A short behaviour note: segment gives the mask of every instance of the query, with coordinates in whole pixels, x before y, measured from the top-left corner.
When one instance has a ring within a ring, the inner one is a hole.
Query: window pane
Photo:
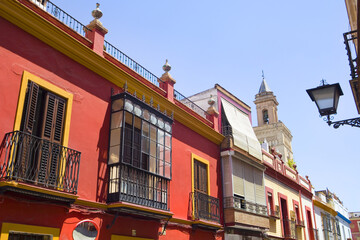
[[[149,168],[149,155],[147,154],[142,153],[142,159],[141,168],[145,170],[148,170]]]
[[[163,160],[159,160],[158,165],[159,163],[159,169],[158,174],[162,176],[164,176],[164,161]]]
[[[151,136],[149,134],[149,123],[148,123],[145,121],[143,121],[142,124],[142,135],[147,137]]]
[[[125,123],[131,125],[132,127],[133,119],[133,115],[131,113],[127,112],[125,112]]]
[[[156,142],[150,141],[150,155],[156,157]]]
[[[163,129],[164,127],[164,121],[163,120],[159,118],[157,124],[159,127],[159,128]]]
[[[143,110],[143,118],[148,121],[150,120],[150,114],[148,110]]]
[[[165,129],[167,132],[171,132],[171,128],[172,128],[170,124],[166,122],[165,125]]]
[[[113,100],[112,107],[112,111],[117,111],[123,109],[123,99],[119,99],[114,101]]]
[[[134,110],[134,114],[140,117],[141,117],[142,113],[142,109],[139,107],[141,106],[135,105]]]
[[[150,128],[150,136],[152,141],[156,141],[156,130],[157,130],[155,126],[151,125]]]
[[[121,136],[121,128],[119,128],[111,130],[110,139],[110,146],[118,145],[120,144]]]
[[[118,112],[112,113],[111,120],[111,129],[118,128],[122,126],[123,111]]]
[[[149,154],[150,146],[150,142],[148,138],[144,137],[142,137],[142,152]]]
[[[141,119],[139,117],[135,117],[134,120],[134,127],[140,130],[141,130]]]
[[[125,106],[124,107],[127,111],[132,112],[133,110],[133,103],[129,100],[126,99],[125,102]]]
[[[171,165],[169,163],[165,163],[165,175],[163,175],[167,178],[170,178],[171,174]]]
[[[155,115],[153,114],[151,114],[150,117],[150,122],[155,125],[156,125],[157,121],[157,119]]]
[[[155,157],[150,157],[149,167],[149,171],[153,173],[156,173],[156,161]]]
[[[157,158],[161,160],[164,160],[164,146],[158,144],[157,149]]]
[[[158,143],[162,144],[163,146],[164,144],[164,131],[159,129],[158,130],[158,138],[157,139]]]
[[[108,163],[110,164],[117,163],[119,162],[120,146],[119,144],[118,146],[116,146],[110,147],[109,152],[109,159]]]
[[[171,135],[167,133],[165,133],[165,146],[170,148],[171,146]]]
[[[171,149],[169,148],[165,148],[165,161],[169,163],[170,163],[171,159]]]

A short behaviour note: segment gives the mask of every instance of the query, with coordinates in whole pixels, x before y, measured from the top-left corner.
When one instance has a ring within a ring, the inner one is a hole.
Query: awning
[[[248,115],[243,112],[239,109],[224,99],[220,99],[227,119],[232,128],[232,133],[234,141],[234,145],[246,151],[251,155],[255,157],[260,160],[262,159],[262,155],[261,146],[255,134],[250,122]]]

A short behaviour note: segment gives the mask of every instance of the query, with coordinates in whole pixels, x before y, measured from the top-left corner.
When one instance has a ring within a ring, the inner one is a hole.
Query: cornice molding
[[[166,98],[143,83],[131,75],[96,53],[88,47],[68,34],[58,27],[51,23],[16,0],[2,0],[0,3],[0,16],[22,29],[28,33],[72,59],[115,85],[122,88],[126,81],[127,83],[129,92],[133,92],[136,90],[137,94],[152,97],[155,105],[159,104],[162,108],[168,112],[174,112],[174,119],[187,126],[191,129],[215,143],[220,144],[225,137],[180,107],[170,102]]]

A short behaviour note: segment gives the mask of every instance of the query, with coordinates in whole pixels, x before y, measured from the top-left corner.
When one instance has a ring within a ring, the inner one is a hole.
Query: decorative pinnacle
[[[168,63],[168,59],[166,59],[166,63],[164,64],[162,68],[166,73],[170,71],[171,69],[171,67]]]
[[[101,18],[103,14],[101,10],[99,8],[100,4],[98,3],[96,3],[96,9],[92,11],[92,15],[94,18],[95,19],[99,19]]]
[[[263,69],[262,71],[262,78],[264,79],[265,78]]]

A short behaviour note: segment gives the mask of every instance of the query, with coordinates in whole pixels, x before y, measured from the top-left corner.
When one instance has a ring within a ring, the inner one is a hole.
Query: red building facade
[[[81,235],[93,239],[223,239],[221,206],[222,186],[221,182],[220,145],[224,137],[218,132],[217,117],[199,109],[190,109],[174,89],[174,81],[169,73],[169,65],[164,66],[165,74],[159,79],[103,39],[108,30],[102,26],[98,16],[85,28],[81,24],[69,26],[55,17],[48,9],[56,9],[59,14],[66,14],[50,2],[43,2],[23,0],[5,0],[0,3],[0,25],[3,32],[0,37],[1,74],[0,87],[0,135],[2,139],[0,150],[0,239],[81,239]]]

